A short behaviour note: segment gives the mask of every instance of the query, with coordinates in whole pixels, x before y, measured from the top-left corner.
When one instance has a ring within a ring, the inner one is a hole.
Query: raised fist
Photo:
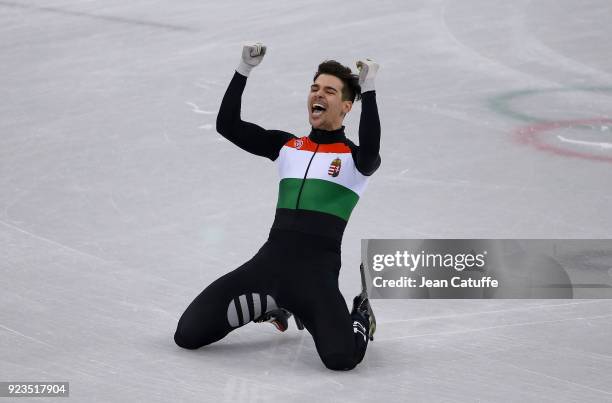
[[[239,65],[236,70],[239,73],[247,77],[252,69],[252,68],[256,66],[262,61],[264,56],[266,52],[267,47],[263,44],[259,42],[246,42],[243,46],[241,59]]]
[[[374,83],[377,72],[380,67],[378,63],[371,59],[367,58],[366,59],[358,60],[356,64],[359,71],[359,83],[361,87],[361,92],[374,91],[375,87]]]

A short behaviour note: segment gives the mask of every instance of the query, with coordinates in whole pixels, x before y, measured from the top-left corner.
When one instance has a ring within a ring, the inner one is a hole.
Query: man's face
[[[309,112],[309,121],[312,127],[316,129],[333,130],[340,128],[345,116],[352,108],[352,101],[342,100],[342,96],[343,82],[338,78],[334,76],[326,74],[320,74],[311,86],[307,104]]]

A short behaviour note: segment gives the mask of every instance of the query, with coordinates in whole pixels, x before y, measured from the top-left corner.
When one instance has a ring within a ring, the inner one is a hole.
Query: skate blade
[[[304,328],[303,322],[296,316],[294,314],[294,319],[297,327],[299,330],[303,330]]]
[[[370,317],[370,328],[369,337],[370,341],[374,341],[374,334],[376,330],[376,319],[370,304],[368,301],[368,313]]]

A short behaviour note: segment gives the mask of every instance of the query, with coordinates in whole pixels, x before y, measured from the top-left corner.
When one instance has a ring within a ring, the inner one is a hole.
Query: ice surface
[[[359,290],[359,239],[416,237],[609,238],[612,234],[612,150],[580,142],[612,143],[612,54],[610,50],[612,4],[608,0],[428,1],[277,2],[119,1],[0,1],[0,238],[2,289],[0,296],[0,380],[70,380],[72,401],[180,401],[507,401],[511,402],[612,401],[612,302],[603,300],[493,301],[375,300],[379,331],[362,364],[350,373],[331,372],[322,367],[309,334],[294,329],[279,335],[270,325],[248,325],[211,347],[190,352],[174,346],[172,337],[177,320],[189,302],[211,281],[250,258],[264,241],[273,217],[277,183],[273,163],[242,152],[215,132],[214,124],[220,100],[237,64],[242,40],[259,39],[270,47],[264,62],[252,73],[243,101],[243,117],[267,127],[308,134],[306,95],[316,64],[329,57],[348,64],[368,55],[381,62],[377,90],[383,132],[382,165],[353,214],[344,240],[341,288],[347,300]],[[525,144],[518,133],[544,121],[550,126]],[[346,122],[349,136],[356,140],[359,105]]]

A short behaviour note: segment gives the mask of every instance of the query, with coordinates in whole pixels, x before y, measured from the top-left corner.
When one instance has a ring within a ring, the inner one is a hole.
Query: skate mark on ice
[[[198,105],[192,102],[190,102],[186,101],[185,104],[186,104],[192,108],[192,112],[199,114],[212,115],[216,114],[218,112],[216,111],[209,111],[200,109]]]
[[[605,149],[612,149],[612,143],[600,142],[594,142],[577,140],[564,137],[560,135],[557,135],[557,137],[560,141],[568,143],[581,145],[600,148]]]
[[[93,19],[132,25],[163,29],[173,31],[194,32],[198,31],[193,28],[169,24],[128,18],[117,16],[103,15],[78,11],[75,11],[62,8],[45,6],[37,6],[22,4],[16,2],[0,1],[0,6],[24,9],[31,10],[37,12],[41,12],[58,14],[84,18]]]
[[[27,235],[33,238],[56,246],[69,252],[89,258],[96,260],[114,267],[130,270],[134,272],[139,271],[119,261],[112,261],[96,255],[82,251],[61,243],[25,230],[19,227],[1,220],[0,219],[0,224],[16,231]],[[158,275],[149,274],[151,281],[155,278],[161,282],[167,282],[167,279]]]
[[[508,45],[516,55],[520,56],[521,65],[533,61],[543,66],[559,68],[563,71],[577,75],[593,76],[605,81],[610,79],[610,74],[600,69],[593,67],[582,62],[564,55],[544,44],[530,32],[521,15],[514,14],[504,16],[506,21],[511,21],[513,41]],[[513,72],[542,81],[554,83],[556,79],[524,71],[517,67],[509,65],[503,61],[486,55],[479,50],[466,43],[456,35],[447,22],[447,5],[443,4],[440,11],[440,21],[439,25],[448,38],[470,56],[483,59],[497,66],[497,72],[501,66]]]
[[[110,203],[113,208],[120,216],[124,217],[128,217],[130,215],[125,214],[118,206],[114,198],[114,194],[111,190],[111,193],[109,199]]]
[[[428,336],[438,336],[459,334],[506,328],[522,326],[556,323],[581,320],[612,318],[612,313],[607,315],[603,315],[584,317],[562,319],[554,320],[538,321],[514,323],[510,324],[476,328],[459,330],[428,333],[414,334],[407,336],[394,337],[383,339],[377,339],[384,341],[391,341]],[[385,323],[396,323],[392,321],[393,322],[382,322]]]
[[[554,380],[565,383],[584,389],[608,395],[612,395],[612,392],[600,389],[594,388],[590,386],[575,382],[571,381],[551,375],[538,371],[529,369],[503,360],[498,360],[484,355],[480,356],[475,354],[463,351],[455,347],[450,346],[450,348],[454,350],[473,357],[479,358],[483,358],[497,363],[501,363],[515,368],[528,373],[538,375]]]
[[[505,347],[522,348],[528,346],[539,349],[541,351],[549,352],[554,355],[561,355],[559,347],[555,346],[543,345],[538,342],[529,344],[529,341],[522,340],[517,342],[512,338],[499,335],[495,336],[502,340]],[[612,360],[612,355],[607,355],[591,351],[582,350],[566,346],[562,346],[563,350],[567,352],[572,353],[593,359],[609,362]]]
[[[526,307],[502,309],[496,310],[485,311],[465,313],[427,317],[406,319],[383,322],[380,323],[398,323],[407,322],[428,320],[445,319],[461,317],[489,314],[505,313],[509,312],[530,311],[540,309],[572,306],[596,303],[602,303],[606,300],[587,300],[589,301],[573,302],[558,304],[543,304]]]
[[[450,27],[447,22],[447,9],[446,4],[443,4],[438,12],[439,12],[437,24],[440,29],[440,33],[445,36],[446,39],[455,44],[461,52],[461,56],[467,56],[474,59],[474,65],[478,65],[487,68],[491,71],[501,72],[505,70],[510,73],[517,75],[517,79],[535,79],[547,82],[555,83],[556,82],[542,77],[538,77],[531,73],[523,71],[517,68],[504,63],[501,61],[488,56],[473,48],[458,38]],[[484,65],[484,63],[488,64],[489,66]]]
[[[217,81],[213,80],[206,80],[204,81],[199,81],[194,84],[196,87],[204,89],[209,89],[212,87],[218,86],[222,85]]]
[[[117,262],[110,261],[94,255],[79,250],[71,247],[50,239],[46,238],[23,229],[19,227],[1,220],[0,219],[0,224],[1,224],[9,228],[30,236],[41,241],[52,244],[70,252],[85,256],[91,258],[107,263],[114,264],[119,264]]]
[[[0,329],[1,328],[9,332],[17,335],[27,339],[44,345],[51,348],[55,348],[53,346],[49,344],[30,336],[28,336],[22,333],[15,330],[2,325],[0,325]]]

